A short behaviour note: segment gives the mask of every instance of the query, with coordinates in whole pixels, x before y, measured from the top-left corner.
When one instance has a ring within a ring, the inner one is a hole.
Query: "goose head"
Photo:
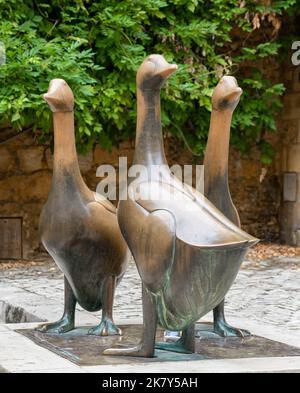
[[[214,110],[220,111],[229,110],[234,111],[239,102],[240,98],[243,92],[241,88],[238,85],[236,78],[229,76],[223,76],[214,90],[212,98],[212,106]]]
[[[62,79],[53,79],[49,85],[48,92],[42,96],[46,102],[47,102],[52,112],[72,112],[74,108],[74,97],[72,91],[66,82]]]
[[[145,59],[138,70],[136,79],[137,87],[143,90],[155,89],[156,90],[161,88],[167,79],[173,72],[177,70],[177,65],[168,63],[162,55],[152,54]]]

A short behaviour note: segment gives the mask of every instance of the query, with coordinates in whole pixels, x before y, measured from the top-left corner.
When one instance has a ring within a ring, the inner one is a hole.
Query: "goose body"
[[[194,322],[216,306],[222,300],[232,284],[236,276],[243,258],[248,248],[255,243],[256,239],[241,230],[216,209],[203,195],[184,185],[172,175],[166,161],[163,146],[160,113],[160,89],[166,79],[176,68],[159,55],[151,55],[142,64],[137,74],[137,105],[138,111],[136,145],[134,164],[141,166],[147,170],[130,183],[128,189],[128,199],[120,201],[118,211],[118,219],[121,231],[134,257],[143,285],[143,305],[144,327],[142,342],[136,347],[127,349],[109,349],[103,353],[110,355],[143,356],[150,357],[154,355],[155,333],[157,324],[168,330],[183,331],[182,337],[173,349],[181,351],[194,351]]]
[[[119,229],[115,207],[107,200],[97,195],[88,188],[81,177],[76,152],[74,130],[73,103],[73,95],[67,84],[62,80],[56,79],[51,82],[48,93],[44,96],[54,114],[54,127],[55,139],[54,164],[52,184],[48,199],[43,209],[40,220],[40,231],[42,243],[64,274],[65,278],[65,310],[63,318],[57,322],[43,325],[38,329],[42,331],[63,332],[73,329],[75,308],[77,302],[88,311],[97,311],[102,309],[103,315],[101,324],[89,332],[100,335],[119,334],[119,329],[113,324],[112,313],[114,289],[124,274],[128,258],[128,249]]]
[[[230,76],[223,76],[214,90],[212,98],[212,109],[210,126],[204,160],[204,169],[205,195],[213,204],[217,208],[231,221],[238,227],[241,227],[239,216],[231,197],[228,180],[228,165],[230,134],[230,130],[233,113],[239,102],[240,97],[243,90],[239,87],[235,78]],[[251,335],[248,331],[233,327],[226,322],[225,315],[225,302],[224,299],[214,309],[214,331],[221,336],[242,336]]]
[[[52,188],[40,219],[40,230],[42,243],[65,275],[79,304],[88,311],[99,311],[102,307],[102,300],[101,288],[107,277],[111,276],[116,278],[117,282],[122,278],[126,267],[126,248],[119,231],[117,220],[116,211],[114,207],[97,200],[93,192],[80,192],[80,188],[69,172],[65,172],[61,182],[57,182]]]
[[[161,196],[161,200],[128,199],[120,202],[118,213],[120,227],[136,261],[140,276],[145,287],[152,296],[156,306],[158,324],[165,329],[179,331],[183,330],[218,305],[230,288],[237,274],[246,251],[256,240],[236,227],[220,213],[216,210],[212,204],[200,194],[191,189],[186,189],[178,184],[174,187],[172,183],[144,182],[140,184],[135,183],[143,195],[153,192],[154,187]]]

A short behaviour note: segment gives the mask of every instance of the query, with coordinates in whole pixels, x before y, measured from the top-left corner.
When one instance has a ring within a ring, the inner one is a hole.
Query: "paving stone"
[[[275,258],[261,262],[258,269],[246,261],[226,299],[226,312],[228,320],[232,325],[248,329],[254,334],[295,346],[300,347],[300,291],[299,280],[300,266],[298,259],[289,259]],[[300,372],[300,357],[279,358],[214,360],[203,360],[199,361],[135,365],[134,364],[87,367],[79,367],[40,347],[13,331],[14,329],[33,328],[37,324],[9,324],[0,326],[0,373],[3,368],[11,372],[39,373],[37,372],[64,373],[82,372],[95,373],[134,373],[171,372],[184,372],[211,373],[262,372]],[[16,306],[25,307],[27,311],[44,319],[54,320],[60,317],[63,309],[63,275],[52,263],[44,266],[12,271],[0,271],[0,299]],[[140,279],[134,264],[131,263],[125,276],[117,290],[115,302],[115,318],[121,325],[121,319],[124,324],[140,322],[142,317]],[[102,313],[89,313],[79,308],[75,319],[78,324],[97,324]],[[212,312],[205,319],[212,319]]]
[[[229,319],[236,317],[244,321],[251,321],[281,328],[285,326],[291,331],[298,332],[300,325],[300,287],[299,283],[300,267],[299,258],[276,257],[259,263],[259,268],[253,266],[251,262],[246,261],[228,295],[226,299],[226,314]],[[60,317],[63,310],[63,275],[53,263],[47,263],[44,265],[26,269],[16,269],[12,271],[1,271],[0,286],[0,299],[24,308],[30,313],[35,315],[42,319],[52,320]],[[142,315],[141,287],[140,280],[135,264],[131,262],[125,276],[116,291],[114,314],[116,320],[132,320],[141,319]],[[101,312],[95,313],[89,313],[78,307],[77,318],[77,323],[84,323],[97,324],[101,316]]]
[[[10,372],[28,372],[36,370],[59,369],[66,372],[79,369],[68,361],[55,355],[48,351],[38,346],[34,346],[31,341],[19,334],[11,330],[9,334],[0,335],[0,364]]]

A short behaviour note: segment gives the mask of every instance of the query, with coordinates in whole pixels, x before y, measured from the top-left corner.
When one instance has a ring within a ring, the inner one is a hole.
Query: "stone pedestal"
[[[198,330],[203,328],[200,323],[197,328],[197,354],[181,354],[164,351],[156,351],[156,357],[151,359],[102,356],[101,353],[106,346],[129,345],[137,342],[141,333],[141,321],[126,321],[116,320],[117,324],[123,328],[123,339],[118,337],[109,338],[92,336],[87,336],[86,333],[90,325],[56,337],[48,334],[40,336],[34,329],[37,323],[13,324],[0,325],[0,372],[22,373],[93,373],[109,375],[115,373],[143,373],[148,376],[154,373],[166,374],[170,373],[283,373],[300,372],[300,347],[299,334],[297,330],[291,331],[286,326],[278,327],[264,323],[258,323],[233,319],[234,325],[249,328],[254,336],[243,339],[239,338],[216,338],[208,331],[210,327],[205,324],[204,329],[207,335],[200,340]],[[158,339],[163,339],[162,332],[158,330]]]
[[[31,329],[22,330],[17,330],[18,333],[23,335],[28,338],[34,343],[62,357],[79,366],[83,367],[115,365],[135,365],[151,363],[180,362],[180,361],[191,362],[209,360],[219,360],[259,358],[296,357],[300,358],[300,348],[289,345],[262,337],[256,336],[251,336],[243,338],[233,337],[222,338],[213,332],[213,327],[211,323],[200,323],[196,325],[196,342],[195,353],[191,354],[186,354],[156,349],[154,358],[120,357],[103,356],[102,353],[106,348],[132,346],[139,342],[142,332],[142,325],[131,324],[127,325],[120,325],[124,336],[114,336],[106,337],[92,336],[87,334],[89,327],[82,327],[64,334],[58,334],[52,333],[44,334]],[[163,330],[158,329],[156,338],[158,342],[170,341],[165,339]]]

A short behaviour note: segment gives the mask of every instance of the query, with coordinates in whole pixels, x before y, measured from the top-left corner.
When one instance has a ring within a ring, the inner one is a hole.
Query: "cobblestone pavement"
[[[246,261],[227,297],[227,303],[226,307],[228,319],[235,316],[242,319],[264,323],[270,326],[285,327],[290,331],[300,330],[300,257],[275,257],[258,263],[254,261]],[[53,262],[49,260],[40,265],[27,268],[18,269],[0,270],[0,302],[7,291],[14,292],[22,305],[28,296],[27,303],[32,312],[33,303],[40,303],[44,310],[43,315],[36,315],[42,318],[53,319],[53,304],[57,305],[55,312],[57,318],[63,306],[63,282],[61,273]],[[115,304],[115,319],[133,319],[141,318],[142,313],[141,306],[141,295],[140,280],[135,266],[132,261],[123,280],[117,290]],[[39,314],[40,310],[32,314]],[[96,313],[97,319],[100,313]]]

